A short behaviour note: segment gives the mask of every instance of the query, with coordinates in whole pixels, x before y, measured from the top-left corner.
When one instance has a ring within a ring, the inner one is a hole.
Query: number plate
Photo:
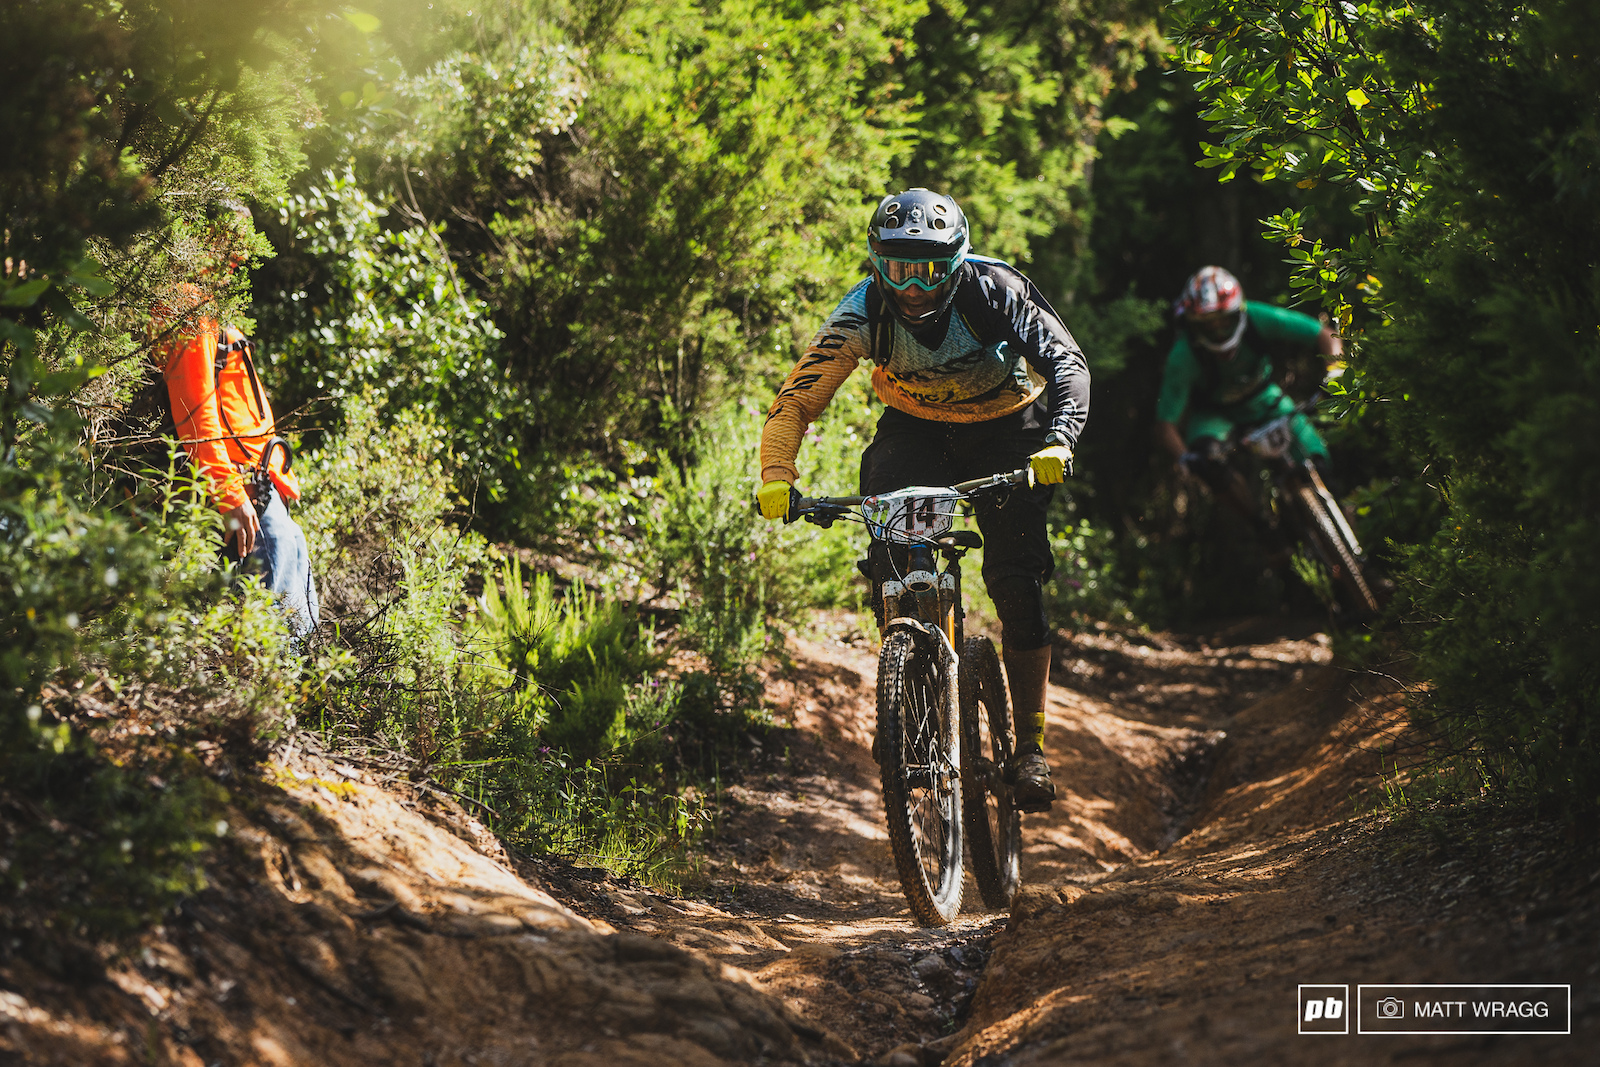
[[[1253,451],[1264,457],[1273,458],[1288,452],[1292,446],[1294,438],[1289,419],[1285,417],[1274,420],[1248,435],[1246,440]]]
[[[860,507],[873,538],[901,544],[919,543],[949,531],[953,526],[955,513],[961,497],[947,489],[932,487],[912,487],[867,498]]]

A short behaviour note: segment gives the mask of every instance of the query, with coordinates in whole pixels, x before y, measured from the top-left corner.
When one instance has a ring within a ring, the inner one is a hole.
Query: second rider
[[[1060,318],[1031,282],[1010,264],[971,253],[967,221],[953,198],[917,187],[883,199],[871,217],[868,239],[871,274],[845,294],[784,382],[768,413],[761,440],[759,507],[768,520],[787,516],[799,442],[845,380],[862,361],[871,364],[873,389],[887,408],[861,461],[860,492],[866,496],[916,485],[944,485],[1030,466],[1039,485],[978,506],[976,520],[986,543],[982,575],[1001,621],[1003,654],[1018,740],[1017,754],[1007,770],[1020,811],[1046,811],[1056,796],[1043,750],[1046,695],[1052,652],[1042,586],[1054,569],[1046,524],[1048,501],[1071,468],[1072,450],[1088,416],[1089,374],[1083,355]],[[874,581],[881,584],[890,561],[874,558]]]

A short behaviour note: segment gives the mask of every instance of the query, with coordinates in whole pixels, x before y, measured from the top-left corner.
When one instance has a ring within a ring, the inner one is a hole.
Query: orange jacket
[[[229,511],[247,501],[246,474],[258,466],[262,451],[275,432],[274,415],[254,368],[250,343],[237,328],[220,328],[214,319],[201,316],[190,330],[180,332],[158,348],[157,359],[165,379],[178,438],[195,466],[207,476],[219,511]],[[269,469],[274,484],[287,501],[299,500],[300,488],[294,474],[283,469],[284,452],[276,449]]]

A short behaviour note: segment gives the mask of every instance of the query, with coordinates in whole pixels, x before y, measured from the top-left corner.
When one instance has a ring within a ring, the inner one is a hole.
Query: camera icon
[[[1401,1019],[1405,1017],[1405,1007],[1403,1002],[1398,998],[1390,996],[1376,1002],[1374,1008],[1376,1019]]]

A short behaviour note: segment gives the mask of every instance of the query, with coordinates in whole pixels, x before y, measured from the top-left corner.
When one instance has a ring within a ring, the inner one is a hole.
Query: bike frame
[[[965,552],[983,543],[973,532],[953,529],[956,503],[1034,483],[1027,468],[944,487],[917,486],[875,496],[807,498],[792,490],[787,522],[800,518],[827,528],[858,508],[876,547],[882,546],[893,576],[877,575],[885,627],[879,657],[878,740],[888,740],[879,759],[891,849],[913,915],[928,926],[950,922],[960,909],[965,820],[968,797],[962,783],[969,778],[984,825],[982,856],[973,851],[973,869],[987,904],[1004,907],[1015,888],[1018,826],[1006,786],[985,753],[979,724],[963,710],[992,716],[998,689],[1001,720],[1008,717],[994,648],[987,638],[964,639],[960,562]],[[963,733],[970,729],[975,740],[973,759],[963,758]],[[991,832],[989,804],[998,804],[999,846]],[[990,746],[1009,752],[1009,731],[996,743],[990,718]],[[963,671],[971,675],[964,698]]]
[[[1274,507],[1295,531],[1297,539],[1335,576],[1352,569],[1351,579],[1358,591],[1351,594],[1366,603],[1357,605],[1356,611],[1376,611],[1378,602],[1372,597],[1370,579],[1361,571],[1364,553],[1354,532],[1337,500],[1326,486],[1315,463],[1293,458],[1291,440],[1276,446],[1268,444],[1276,433],[1288,434],[1293,419],[1308,412],[1315,407],[1321,395],[1314,395],[1286,414],[1278,416],[1252,431],[1235,436],[1221,452],[1224,459],[1244,447],[1259,456],[1271,474]],[[1319,509],[1333,525],[1332,535],[1344,545],[1323,544],[1327,535],[1305,527],[1306,522],[1317,523],[1314,515],[1300,515],[1295,502],[1304,490],[1309,490],[1316,500],[1313,510]],[[1348,551],[1348,561],[1329,555]]]

